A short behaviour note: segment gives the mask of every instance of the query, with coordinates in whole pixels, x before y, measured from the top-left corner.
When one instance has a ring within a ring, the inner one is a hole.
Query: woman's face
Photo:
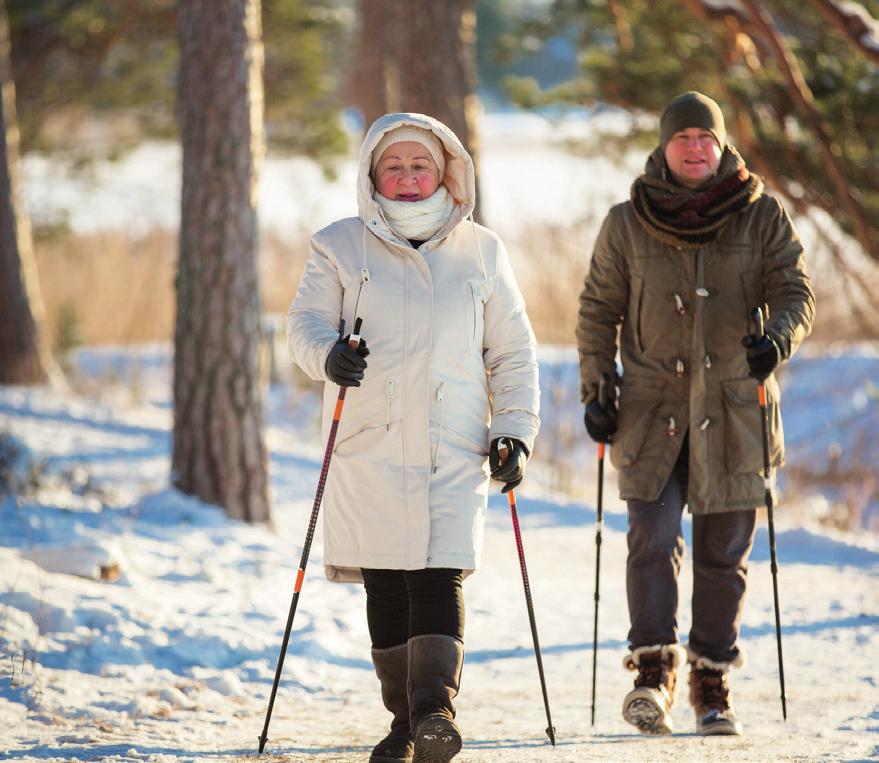
[[[685,187],[697,188],[716,174],[722,154],[722,150],[713,133],[702,128],[688,128],[674,134],[665,147],[665,156],[668,166],[676,180]]]
[[[398,201],[417,201],[430,197],[439,187],[439,173],[437,165],[424,145],[414,141],[395,142],[383,152],[374,172],[375,186],[379,193],[386,198]]]

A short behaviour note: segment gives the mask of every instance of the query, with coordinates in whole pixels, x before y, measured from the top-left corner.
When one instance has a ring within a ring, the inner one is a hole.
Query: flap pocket
[[[618,428],[613,440],[611,451],[611,461],[616,468],[621,469],[632,466],[638,458],[653,426],[661,423],[657,415],[657,410],[663,401],[666,382],[661,380],[641,379],[626,377],[623,382],[620,395]]]
[[[761,473],[763,469],[763,446],[761,416],[761,409],[758,401],[756,380],[743,379],[722,382],[723,404],[725,460],[726,469],[729,474]],[[783,434],[779,402],[779,388],[773,376],[766,382],[770,466],[780,466],[784,460]]]

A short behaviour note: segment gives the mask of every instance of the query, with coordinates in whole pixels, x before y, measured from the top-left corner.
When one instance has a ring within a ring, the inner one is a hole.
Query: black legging
[[[404,570],[372,569],[362,568],[367,598],[366,606],[368,626],[373,648],[381,649],[405,644],[409,638],[420,635],[435,634],[451,636],[463,642],[465,612],[462,587],[463,574],[461,569],[435,568],[408,571]]]

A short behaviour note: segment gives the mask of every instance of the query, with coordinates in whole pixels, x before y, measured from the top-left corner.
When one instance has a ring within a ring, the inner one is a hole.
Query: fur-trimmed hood
[[[441,140],[445,153],[445,171],[441,181],[455,201],[455,209],[448,223],[435,234],[434,239],[448,234],[474,210],[476,196],[475,171],[472,159],[454,132],[441,122],[427,115],[415,113],[391,113],[378,118],[370,127],[361,146],[358,162],[357,195],[359,216],[364,221],[381,221],[381,225],[368,225],[372,232],[385,238],[397,238],[388,224],[381,209],[373,197],[375,188],[371,174],[373,152],[387,132],[401,126],[413,126],[430,131]]]

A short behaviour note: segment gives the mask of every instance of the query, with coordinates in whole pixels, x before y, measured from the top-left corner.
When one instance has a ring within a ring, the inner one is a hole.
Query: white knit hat
[[[388,147],[398,142],[413,141],[425,146],[438,167],[440,180],[442,180],[445,169],[445,152],[442,142],[432,131],[411,125],[403,125],[386,132],[372,153],[371,170],[375,169],[382,155]]]

